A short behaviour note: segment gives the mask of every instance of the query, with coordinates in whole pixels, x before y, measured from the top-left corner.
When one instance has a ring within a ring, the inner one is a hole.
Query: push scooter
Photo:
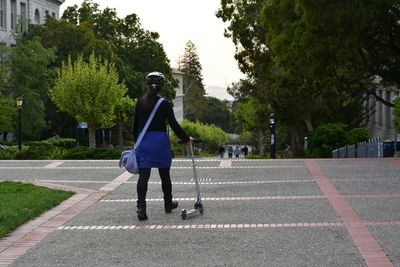
[[[189,145],[191,158],[192,160],[192,165],[194,174],[194,178],[196,189],[196,195],[194,204],[194,208],[189,210],[183,209],[182,208],[181,214],[182,220],[186,220],[188,216],[190,216],[198,214],[203,214],[204,210],[203,203],[202,205],[200,191],[196,167],[196,163],[194,157],[194,152],[193,145],[191,142]],[[195,139],[191,141],[194,143],[199,143],[204,142],[200,139]],[[183,143],[185,142],[181,142],[179,143]]]

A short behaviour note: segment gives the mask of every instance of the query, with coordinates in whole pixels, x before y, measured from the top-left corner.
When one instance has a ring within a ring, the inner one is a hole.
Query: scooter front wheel
[[[184,208],[181,212],[181,216],[183,220],[186,220],[187,216],[187,212]]]

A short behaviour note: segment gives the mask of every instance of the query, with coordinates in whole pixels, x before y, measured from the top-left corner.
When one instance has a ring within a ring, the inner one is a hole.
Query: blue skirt
[[[172,155],[169,138],[166,132],[162,131],[149,131],[145,133],[145,134],[139,146],[136,150],[136,155],[139,168],[167,168],[171,167]]]

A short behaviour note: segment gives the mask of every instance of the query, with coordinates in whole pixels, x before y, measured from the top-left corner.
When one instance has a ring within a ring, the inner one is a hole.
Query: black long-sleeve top
[[[176,135],[183,141],[189,141],[189,137],[184,131],[181,127],[176,120],[173,109],[171,103],[166,100],[164,100],[160,105],[154,116],[154,117],[147,130],[148,131],[167,131],[166,122],[167,121]],[[143,100],[140,98],[136,105],[135,109],[134,124],[133,131],[135,142],[137,141],[138,135],[143,129],[152,111],[153,107],[148,111],[145,110],[143,104]],[[156,101],[156,103],[160,98],[158,95]]]

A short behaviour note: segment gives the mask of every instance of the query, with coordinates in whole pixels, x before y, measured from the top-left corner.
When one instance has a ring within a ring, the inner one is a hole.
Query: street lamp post
[[[271,113],[270,118],[270,157],[273,159],[277,158],[276,157],[276,144],[275,127],[275,114],[273,113]]]
[[[20,152],[22,149],[22,120],[21,111],[23,102],[22,98],[18,98],[16,104],[17,102],[18,116],[18,148]]]

